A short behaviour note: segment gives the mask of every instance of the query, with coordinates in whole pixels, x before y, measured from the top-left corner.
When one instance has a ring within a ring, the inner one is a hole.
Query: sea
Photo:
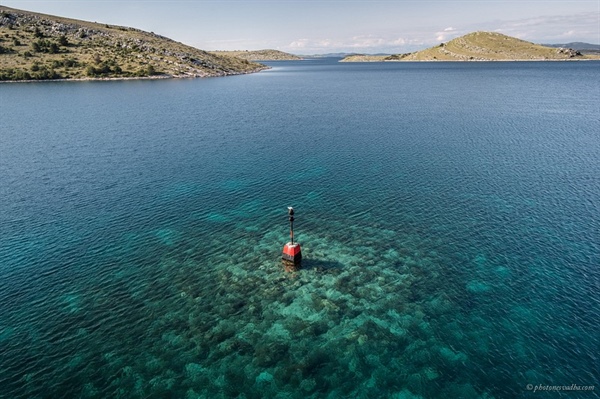
[[[0,398],[397,398],[596,398],[600,396],[600,62],[344,63],[325,58],[267,63],[272,69],[255,74],[203,79],[22,83],[0,85]],[[280,257],[289,238],[288,205],[295,208],[294,238],[302,247],[302,266],[296,271],[285,270]]]

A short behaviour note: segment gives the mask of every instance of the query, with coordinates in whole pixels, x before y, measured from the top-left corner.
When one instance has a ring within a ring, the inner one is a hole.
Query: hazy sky
[[[13,1],[0,0],[1,4],[10,7],[73,18],[132,27],[154,32],[205,50],[224,50],[273,48],[298,54],[312,54],[336,52],[395,53],[412,51],[431,46],[475,30],[496,31],[538,43],[562,43],[578,41],[600,44],[600,0],[564,1],[540,0],[432,0],[428,1],[374,0],[349,1],[335,0],[229,0],[119,1],[89,0],[37,1],[33,0]]]

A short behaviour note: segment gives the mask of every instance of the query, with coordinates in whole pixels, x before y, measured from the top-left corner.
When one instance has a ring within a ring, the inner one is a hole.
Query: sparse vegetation
[[[0,80],[92,79],[162,77],[190,77],[221,76],[234,74],[255,72],[267,67],[263,65],[232,57],[223,57],[194,48],[158,35],[131,28],[100,24],[45,15],[0,6]]]

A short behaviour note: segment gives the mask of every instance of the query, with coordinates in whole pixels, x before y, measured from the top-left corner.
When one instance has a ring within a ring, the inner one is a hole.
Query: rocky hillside
[[[583,59],[581,53],[570,49],[546,47],[498,33],[486,32],[475,32],[452,40],[444,44],[408,55],[402,59],[407,61],[416,60],[478,61],[511,60],[554,60]]]
[[[267,68],[263,65],[233,57],[223,57],[188,46],[159,35],[128,27],[114,26],[64,18],[8,8],[0,5],[0,80],[86,79],[150,77],[200,77],[232,75],[255,72]]]
[[[213,51],[212,53],[217,55],[224,56],[231,56],[244,59],[250,61],[270,61],[293,60],[299,60],[303,59],[295,55],[276,50],[266,49],[267,50],[247,51]]]
[[[584,55],[580,52],[569,48],[553,48],[536,44],[498,33],[490,32],[474,32],[428,49],[412,53],[387,56],[370,57],[367,61],[377,61],[381,62],[388,61],[527,61],[596,59],[598,58],[588,55]],[[343,62],[364,61],[355,57],[353,58],[348,57],[342,60]]]

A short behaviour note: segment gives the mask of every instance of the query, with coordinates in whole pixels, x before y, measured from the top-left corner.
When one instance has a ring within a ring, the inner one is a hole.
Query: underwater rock
[[[427,368],[423,369],[423,374],[425,378],[429,381],[431,381],[437,379],[439,376],[439,374],[434,368],[430,367],[425,367]]]
[[[291,336],[289,331],[280,323],[276,323],[272,325],[272,327],[265,333],[272,339],[282,340],[286,341],[291,340]]]
[[[314,379],[310,378],[308,379],[304,379],[300,384],[300,388],[304,391],[309,393],[313,391],[316,387],[316,382]]]
[[[202,378],[206,375],[207,371],[202,365],[195,363],[188,363],[185,367],[185,374],[186,378],[187,378],[194,383],[200,382]]]
[[[274,379],[273,375],[266,371],[263,371],[260,375],[256,377],[255,382],[256,385],[261,386],[267,385],[273,383]]]

